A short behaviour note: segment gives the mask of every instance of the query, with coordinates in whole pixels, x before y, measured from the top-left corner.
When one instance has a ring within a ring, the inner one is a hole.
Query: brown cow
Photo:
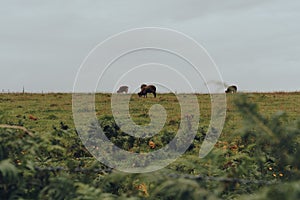
[[[128,93],[128,86],[122,86],[118,89],[117,93],[125,93],[123,92]]]
[[[233,85],[229,86],[225,92],[228,93],[236,93],[237,91],[237,86]]]
[[[150,85],[142,87],[144,84],[141,86],[141,90],[138,94],[140,98],[142,96],[147,97],[147,93],[153,93],[155,99],[156,97],[156,87],[154,85]]]

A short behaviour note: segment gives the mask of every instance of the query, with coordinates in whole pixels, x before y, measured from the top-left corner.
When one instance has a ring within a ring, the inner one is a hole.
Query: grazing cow
[[[236,93],[237,91],[237,86],[233,85],[229,86],[225,92],[228,93]]]
[[[144,84],[141,86],[141,90],[138,94],[140,98],[142,96],[147,97],[147,93],[153,93],[153,94],[156,99],[156,87],[154,85],[150,85],[142,87]]]
[[[117,93],[125,93],[123,92],[128,93],[128,86],[122,86],[118,89]]]

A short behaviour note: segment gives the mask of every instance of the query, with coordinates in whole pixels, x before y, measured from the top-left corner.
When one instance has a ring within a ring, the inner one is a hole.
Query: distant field
[[[72,114],[72,95],[61,93],[37,94],[0,94],[0,115],[3,121],[9,124],[19,124],[33,131],[41,133],[51,131],[54,126],[60,126],[60,121],[74,129]],[[151,105],[158,103],[162,105],[167,111],[168,116],[167,120],[166,127],[171,128],[176,128],[175,126],[180,119],[180,107],[174,94],[159,94],[155,100],[150,94],[148,98],[140,98],[133,93],[130,103],[130,115],[137,124],[145,124],[149,123],[150,119],[147,115]],[[266,116],[270,116],[278,111],[282,111],[286,112],[290,120],[294,120],[300,116],[300,93],[252,93],[247,94],[249,101],[256,103],[259,107],[261,113]],[[227,115],[223,135],[230,133],[240,125],[241,118],[236,109],[233,102],[235,98],[240,94],[231,94],[227,96]],[[197,94],[200,107],[200,126],[207,127],[210,119],[210,99],[209,95]],[[96,94],[96,108],[97,116],[100,118],[111,114],[110,94]],[[39,119],[35,121],[29,119],[29,114]]]

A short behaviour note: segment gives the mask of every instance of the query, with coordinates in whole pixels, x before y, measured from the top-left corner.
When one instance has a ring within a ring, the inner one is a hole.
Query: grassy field
[[[282,176],[288,184],[292,180],[285,175],[289,173],[297,179],[299,164],[294,160],[294,171],[283,171],[289,165],[282,158],[272,154],[279,154],[273,145],[283,145],[280,139],[285,140],[285,132],[281,126],[292,124],[300,117],[300,92],[288,93],[257,93],[241,94],[231,94],[227,95],[226,121],[220,138],[213,151],[204,159],[199,159],[198,154],[201,143],[209,125],[211,110],[210,96],[206,94],[197,94],[200,110],[200,117],[198,135],[190,149],[184,155],[168,166],[166,170],[181,174],[200,175],[211,177],[236,178],[251,180],[262,179],[268,181],[279,181]],[[24,93],[26,94],[0,94],[0,124],[16,125],[24,127],[42,140],[45,135],[52,141],[50,133],[55,137],[55,144],[63,148],[66,153],[55,153],[55,158],[42,162],[33,161],[40,166],[62,166],[72,168],[64,162],[64,156],[69,156],[68,162],[81,162],[81,166],[90,166],[90,159],[85,163],[84,159],[91,158],[86,152],[83,156],[70,157],[70,155],[77,155],[79,151],[69,149],[80,142],[76,137],[72,113],[72,94],[57,93],[39,94]],[[203,183],[198,180],[188,180],[180,178],[172,179],[163,175],[165,171],[163,170],[152,174],[131,175],[115,172],[104,175],[91,175],[84,177],[73,173],[62,175],[88,185],[89,189],[100,187],[101,189],[97,194],[114,195],[115,198],[122,196],[124,197],[151,198],[172,199],[172,196],[163,198],[164,192],[177,194],[176,192],[183,190],[178,197],[189,197],[193,199],[193,195],[200,195],[198,189],[208,197],[213,194],[215,198],[244,198],[244,195],[257,193],[261,185],[257,184],[251,186],[237,181],[230,182],[222,181],[210,181]],[[168,141],[166,134],[171,138],[176,134],[180,121],[180,106],[174,94],[158,94],[157,98],[153,98],[150,94],[148,98],[139,98],[136,94],[132,94],[130,102],[130,114],[134,122],[140,125],[144,125],[150,122],[149,109],[153,104],[160,104],[166,109],[167,119],[164,127],[158,135],[150,139],[156,143],[156,149],[164,146]],[[96,116],[104,123],[113,123],[111,109],[111,94],[96,94]],[[149,139],[142,145],[136,141],[129,143],[127,138],[125,146],[120,146],[130,151],[155,151],[148,145]],[[244,107],[252,108],[255,103],[259,108],[258,115],[254,108],[249,115],[243,113],[243,105],[237,103],[242,98],[248,102]],[[264,137],[258,139],[260,132],[272,132],[270,138],[274,138],[274,144]],[[61,129],[66,130],[70,136],[65,136],[70,144],[58,138]],[[112,136],[112,140],[116,141],[120,140],[120,136]],[[253,116],[261,121],[248,120]],[[253,148],[254,140],[258,140],[257,146]],[[287,114],[282,121],[282,111]],[[111,131],[122,135],[119,131],[112,129]],[[259,158],[260,154],[265,154],[264,159]],[[293,141],[299,142],[299,135]],[[102,185],[109,182],[110,186]],[[0,190],[3,184],[0,180]],[[44,197],[51,195],[43,193]],[[281,150],[284,155],[289,154]],[[75,191],[77,195],[82,193]],[[59,176],[54,173],[53,177]],[[260,124],[264,127],[259,128]]]
[[[52,131],[53,126],[59,127],[61,122],[73,128],[74,126],[72,115],[72,94],[55,93],[43,94],[27,94],[0,94],[0,111],[2,120],[9,124],[21,124],[32,131],[40,133]],[[269,117],[279,111],[287,112],[290,122],[300,117],[300,93],[252,93],[247,95],[247,98],[258,105],[261,114]],[[175,125],[180,119],[180,107],[175,95],[171,94],[159,94],[157,99],[150,97],[146,98],[140,98],[136,95],[132,95],[130,103],[130,115],[137,124],[145,124],[149,123],[150,119],[148,115],[149,108],[154,104],[161,104],[167,111],[168,116],[166,124],[167,128],[172,128],[172,121]],[[238,95],[227,95],[227,114],[223,137],[239,127],[242,119],[233,103],[234,99],[239,96]],[[201,119],[200,126],[208,126],[211,110],[210,95],[199,94],[197,95],[199,102]],[[99,118],[104,116],[111,115],[111,103],[109,94],[96,94],[96,111]],[[35,121],[29,119],[29,114],[39,118]]]

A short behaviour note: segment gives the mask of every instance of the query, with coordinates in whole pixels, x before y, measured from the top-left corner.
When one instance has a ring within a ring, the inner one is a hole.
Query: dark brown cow
[[[128,86],[121,86],[117,92],[118,93],[125,93],[123,92],[128,93]]]
[[[147,97],[147,93],[153,93],[155,99],[156,97],[156,87],[153,85],[149,85],[142,87],[141,85],[141,90],[138,94],[140,98],[142,96]]]
[[[237,86],[233,85],[229,86],[225,92],[228,93],[236,93],[237,91]]]

